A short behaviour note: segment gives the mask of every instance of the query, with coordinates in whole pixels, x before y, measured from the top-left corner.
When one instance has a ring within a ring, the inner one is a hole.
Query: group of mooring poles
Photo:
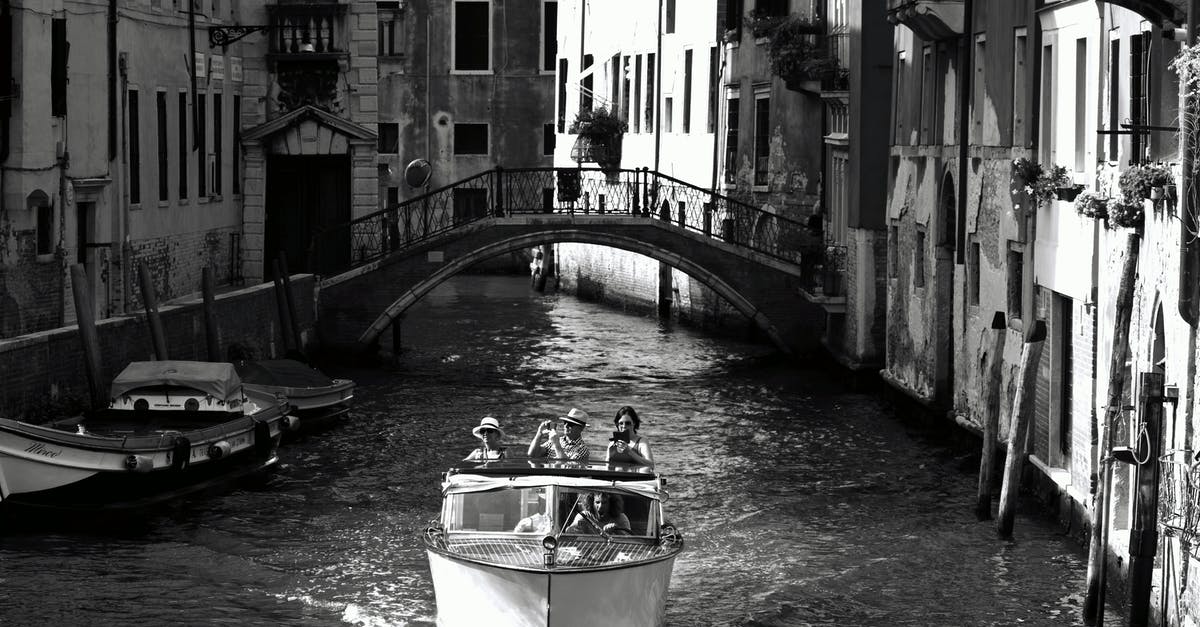
[[[107,406],[107,390],[103,375],[99,338],[96,326],[89,279],[84,265],[76,264],[71,267],[72,290],[79,333],[84,353],[90,405],[94,410]],[[296,305],[287,268],[286,257],[281,254],[274,262],[275,279],[275,294],[285,351],[289,356],[305,361],[301,336],[295,323]],[[158,300],[150,268],[141,262],[138,266],[139,284],[155,360],[169,360],[165,331],[159,312]],[[226,361],[221,354],[215,312],[215,285],[211,267],[203,267],[202,272],[201,288],[206,338],[206,349],[209,361],[216,362]]]
[[[1123,264],[1117,298],[1111,347],[1108,386],[1103,418],[1091,431],[1094,471],[1091,483],[1090,532],[1087,587],[1082,616],[1086,625],[1103,626],[1104,619],[1113,463],[1131,463],[1135,473],[1134,484],[1133,519],[1129,533],[1129,626],[1142,627],[1148,624],[1153,567],[1158,541],[1157,519],[1163,402],[1175,402],[1164,397],[1164,376],[1158,372],[1141,373],[1139,381],[1138,420],[1135,425],[1139,434],[1137,447],[1113,447],[1112,434],[1115,425],[1124,410],[1123,393],[1127,386],[1126,365],[1129,358],[1129,334],[1141,234],[1136,230],[1127,231]],[[1037,368],[1046,336],[1046,323],[1037,320],[1025,339],[1021,351],[1017,387],[1009,421],[996,527],[999,537],[1012,540],[1021,469],[1025,460],[1033,411]],[[1003,360],[1008,322],[1003,312],[996,312],[991,327],[991,348],[986,369],[988,386],[985,391],[981,457],[976,512],[979,520],[990,520],[998,439]]]

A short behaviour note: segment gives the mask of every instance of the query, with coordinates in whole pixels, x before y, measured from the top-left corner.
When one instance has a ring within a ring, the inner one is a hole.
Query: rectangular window
[[[1051,165],[1054,160],[1055,117],[1054,96],[1053,90],[1055,82],[1054,71],[1054,45],[1044,45],[1041,66],[1041,103],[1039,115],[1040,116],[1039,151],[1038,160],[1044,164]]]
[[[675,32],[676,4],[676,0],[666,0],[664,10],[665,14],[664,19],[664,33],[670,34]]]
[[[547,0],[543,2],[542,27],[542,71],[551,72],[555,70],[554,64],[557,53],[557,22],[558,4],[557,0]]]
[[[922,288],[925,286],[926,238],[926,231],[921,227],[917,227],[915,243],[913,253],[913,283],[914,287]]]
[[[1135,128],[1139,125],[1146,125],[1150,123],[1149,73],[1150,47],[1146,37],[1149,33],[1131,34],[1130,41],[1130,99],[1129,108],[1131,123]],[[1149,158],[1149,149],[1148,133],[1135,131],[1129,135],[1131,143],[1130,156],[1133,163],[1142,163]]]
[[[589,72],[581,81],[580,100],[579,110],[583,111],[592,109],[593,100],[594,78],[593,73]],[[582,70],[585,71],[592,67],[593,63],[593,55],[589,54],[584,54],[582,65]]]
[[[971,110],[972,116],[972,140],[976,143],[984,143],[984,117],[986,106],[986,40],[984,35],[977,35],[975,39],[973,60],[974,64]]]
[[[786,16],[789,10],[788,4],[788,0],[756,0],[756,13],[765,16],[773,16],[777,17]]]
[[[974,306],[978,306],[980,301],[979,287],[980,285],[980,244],[976,241],[969,242],[967,265],[967,276],[968,284],[967,288],[968,304]]]
[[[379,122],[378,125],[378,153],[383,154],[398,154],[398,123]]]
[[[655,90],[655,75],[657,71],[656,60],[656,53],[649,53],[647,57],[646,74],[647,78],[645,106],[645,122],[644,127],[647,132],[653,132],[654,124],[654,114],[655,101],[657,97]]]
[[[1023,269],[1024,254],[1023,247],[1018,243],[1010,240],[1007,253],[1007,306],[1010,319],[1022,319],[1023,303],[1024,274]]]
[[[240,153],[241,149],[240,141],[241,119],[241,96],[236,94],[233,97],[233,108],[231,124],[232,132],[232,144],[231,148],[232,166],[232,193],[236,195],[241,194],[241,172],[240,167],[241,157]]]
[[[65,116],[67,112],[67,87],[68,77],[67,72],[68,66],[69,44],[67,40],[67,20],[62,18],[51,19],[52,33],[51,68],[51,115],[58,117]]]
[[[920,111],[921,125],[920,142],[923,146],[935,143],[934,122],[937,113],[935,104],[937,90],[942,87],[936,79],[936,56],[933,46],[925,46],[922,53],[921,98]]]
[[[642,89],[642,79],[643,55],[636,55],[634,63],[634,96],[630,118],[632,122],[633,133],[641,133]]]
[[[139,110],[139,98],[138,91],[131,89],[128,93],[127,107],[128,111],[128,169],[129,203],[134,204],[140,204],[141,167],[140,158],[140,138],[139,127],[140,123]]]
[[[188,116],[187,93],[181,91],[178,95],[178,140],[178,153],[177,158],[179,199],[185,202],[189,197],[189,184],[188,159],[190,152],[188,144]]]
[[[620,101],[621,85],[620,58],[620,54],[614,54],[606,66],[609,73],[610,81],[610,85],[609,102],[612,103],[610,107],[610,111],[615,113],[619,112],[617,108]]]
[[[207,96],[201,92],[197,97],[196,109],[197,129],[197,137],[196,137],[198,161],[197,170],[198,176],[197,189],[199,199],[208,196],[207,161],[208,150],[207,135]]]
[[[1087,114],[1086,110],[1088,47],[1086,38],[1079,38],[1076,42],[1075,85],[1074,96],[1075,100],[1074,149],[1074,171],[1083,172],[1086,167],[1085,159],[1087,146],[1086,128]]]
[[[664,98],[663,121],[663,127],[662,132],[667,133],[671,133],[673,129],[673,97],[669,96]]]
[[[551,156],[554,154],[556,138],[553,124],[543,124],[543,156]]]
[[[453,146],[455,155],[488,155],[488,124],[479,124],[457,123],[454,126],[454,135]]]
[[[1115,132],[1119,130],[1120,112],[1120,90],[1119,86],[1120,70],[1120,39],[1114,38],[1110,43],[1108,90],[1109,99],[1108,106],[1108,149],[1107,160],[1115,161],[1118,157],[1120,136]]]
[[[169,201],[169,153],[167,107],[167,94],[159,90],[156,94],[156,116],[158,171],[158,201]]]
[[[48,203],[38,204],[36,210],[37,230],[36,255],[49,255],[54,252],[53,239],[54,228],[53,219],[53,208]]]
[[[212,191],[213,195],[219,196],[223,195],[223,177],[222,173],[223,157],[223,93],[214,93],[212,102],[213,112],[213,154]]]
[[[725,182],[731,184],[735,183],[738,166],[738,144],[739,138],[740,98],[736,96],[729,96],[727,102],[725,148],[724,168],[725,172]]]
[[[397,0],[376,2],[377,20],[377,55],[382,56],[394,56],[402,54],[401,42],[403,22],[402,21],[403,15],[400,4]]]
[[[453,66],[456,71],[490,71],[490,1],[456,0],[454,5],[453,44],[454,59]]]
[[[392,208],[399,204],[399,188],[394,186],[388,186],[386,189],[386,203],[385,208]]]
[[[895,100],[893,104],[894,128],[894,135],[893,139],[894,145],[905,145],[907,141],[905,133],[905,126],[907,111],[906,103],[907,93],[906,87],[908,80],[906,61],[906,53],[902,51],[897,54],[895,74],[893,82],[895,93]]]
[[[899,277],[899,258],[898,251],[899,247],[898,232],[898,227],[894,224],[889,226],[888,233],[887,260],[887,275],[889,279],[894,279]]]
[[[1023,27],[1015,29],[1014,36],[1013,79],[1011,92],[1012,100],[1012,134],[1011,141],[1014,147],[1022,147],[1027,144],[1026,133],[1026,119],[1027,65],[1026,61],[1027,49],[1027,40],[1026,31]]]
[[[717,87],[719,83],[718,68],[718,48],[715,46],[710,47],[708,83],[706,87],[708,91],[708,101],[706,127],[706,132],[711,133],[715,133],[716,128],[717,110]]]
[[[770,145],[770,100],[769,93],[764,92],[755,95],[754,138],[754,186],[764,186],[768,184]]]
[[[693,71],[693,49],[686,49],[684,56],[684,87],[682,117],[682,133],[690,133],[691,127],[691,114]]]
[[[629,116],[631,95],[631,56],[623,56],[621,60],[621,65],[620,78],[621,84],[620,117],[627,120]]]
[[[1074,365],[1073,326],[1073,301],[1067,297],[1055,293],[1054,299],[1060,312],[1059,339],[1058,353],[1059,363],[1056,369],[1059,374],[1058,433],[1058,452],[1064,456],[1069,456],[1071,448],[1071,434],[1073,394],[1073,369]]]
[[[723,28],[726,33],[733,33],[726,41],[736,42],[740,39],[744,10],[744,5],[743,0],[726,0],[723,21]]]
[[[568,61],[565,59],[559,59],[558,64],[557,81],[558,85],[557,96],[557,107],[556,114],[557,132],[562,133],[566,133],[566,127],[565,123],[566,115],[566,108]]]

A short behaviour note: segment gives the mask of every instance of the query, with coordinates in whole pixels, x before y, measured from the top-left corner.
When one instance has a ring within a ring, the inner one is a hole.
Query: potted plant
[[[1165,187],[1173,181],[1170,170],[1160,165],[1140,164],[1132,166],[1123,172],[1119,178],[1119,186],[1126,201],[1138,201],[1143,199],[1160,200],[1165,194]]]
[[[1055,166],[1045,167],[1035,161],[1024,158],[1019,158],[1013,161],[1013,172],[1014,184],[1021,186],[1021,190],[1030,196],[1038,206],[1047,206],[1056,199],[1060,198],[1066,200],[1064,196],[1069,195],[1074,199],[1074,195],[1082,190],[1082,186],[1076,187],[1063,166]],[[1059,195],[1062,189],[1064,194]]]
[[[579,112],[568,129],[570,133],[579,135],[571,152],[572,158],[577,162],[592,161],[606,169],[618,167],[620,162],[622,138],[628,127],[626,121],[602,106],[596,109],[586,109]]]
[[[1109,215],[1108,211],[1109,199],[1088,191],[1078,194],[1074,201],[1075,208],[1078,214],[1084,217],[1098,219],[1107,219]]]
[[[1141,228],[1144,218],[1144,210],[1143,205],[1140,199],[1131,200],[1127,197],[1116,202],[1110,203],[1108,207],[1109,217],[1109,224],[1114,227],[1133,228]]]
[[[830,51],[824,33],[824,23],[797,16],[787,19],[772,30],[766,50],[772,73],[781,77],[788,88],[795,89],[800,81],[836,79],[845,71]]]
[[[742,23],[744,28],[750,31],[756,39],[770,36],[777,27],[784,23],[787,17],[783,16],[756,8],[744,15]]]

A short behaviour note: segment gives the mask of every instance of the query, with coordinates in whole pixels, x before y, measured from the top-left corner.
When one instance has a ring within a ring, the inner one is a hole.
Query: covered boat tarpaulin
[[[449,477],[443,484],[443,495],[486,491],[510,488],[520,488],[553,485],[570,487],[599,489],[603,488],[616,489],[652,499],[666,501],[666,495],[658,480],[642,480],[634,481],[606,480],[584,477],[540,476],[520,476],[502,477],[467,474],[457,474]]]
[[[112,397],[117,398],[135,390],[159,386],[170,386],[190,388],[221,400],[240,397],[242,383],[232,364],[190,361],[154,361],[150,362],[132,362],[119,374],[113,380],[110,391]]]
[[[317,388],[331,386],[334,382],[328,377],[319,371],[301,362],[294,360],[283,359],[240,362],[235,365],[237,372],[245,383],[257,385],[300,388],[301,387]]]

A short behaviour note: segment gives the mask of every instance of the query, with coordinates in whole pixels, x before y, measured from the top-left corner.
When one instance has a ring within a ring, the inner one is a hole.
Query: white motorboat
[[[444,474],[442,517],[424,535],[437,604],[439,625],[446,627],[477,625],[525,627],[569,627],[662,626],[673,564],[684,543],[674,526],[664,522],[662,503],[666,500],[665,479],[647,468],[539,459],[514,459],[479,463],[465,462]],[[587,510],[589,499],[619,504],[615,513]]]
[[[0,507],[7,511],[72,510],[117,511],[143,507],[265,469],[274,464],[287,404],[283,399],[248,398],[232,364],[183,361],[132,362],[112,382],[108,408],[40,425],[0,418]]]

